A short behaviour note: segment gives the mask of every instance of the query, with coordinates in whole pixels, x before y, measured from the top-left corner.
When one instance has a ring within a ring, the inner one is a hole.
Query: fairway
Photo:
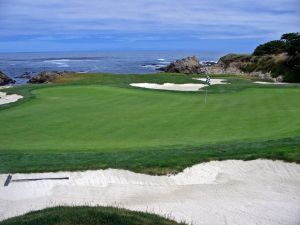
[[[218,145],[245,142],[252,142],[272,140],[299,136],[300,130],[300,89],[296,87],[286,88],[257,88],[253,86],[234,92],[226,91],[226,87],[222,87],[225,91],[209,94],[206,105],[202,94],[146,90],[138,88],[130,88],[129,85],[115,86],[99,84],[85,85],[81,82],[75,85],[55,85],[37,89],[32,91],[34,97],[24,102],[0,111],[0,151],[7,160],[13,160],[9,154],[13,154],[14,158],[19,154],[43,154],[114,153],[114,157],[122,152],[146,152],[156,150],[158,155],[164,151],[169,151],[179,149],[196,148],[213,144]],[[99,159],[99,167],[103,167]],[[118,168],[118,163],[113,166]],[[98,168],[94,164],[92,168]],[[2,166],[2,170],[8,170]]]

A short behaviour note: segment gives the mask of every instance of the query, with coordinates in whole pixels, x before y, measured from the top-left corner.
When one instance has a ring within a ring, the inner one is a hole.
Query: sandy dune
[[[134,87],[137,87],[151,89],[167,90],[180,91],[198,91],[202,88],[207,86],[209,85],[203,84],[190,83],[182,84],[166,83],[162,84],[152,83],[131,83],[130,85]],[[220,84],[228,84],[223,82],[226,80],[222,79],[211,79],[211,85]],[[206,78],[192,78],[195,80],[199,80],[205,82],[206,82]]]
[[[49,180],[29,182],[11,182],[8,187],[0,186],[0,216],[1,220],[35,210],[51,206],[64,205],[91,205],[118,206],[133,210],[153,212],[163,216],[168,216],[179,221],[183,220],[196,225],[205,224],[223,225],[228,224],[240,225],[255,224],[269,225],[290,224],[300,224],[300,165],[278,161],[258,160],[245,162],[234,160],[219,162],[214,161],[193,166],[174,176],[152,176],[114,169],[79,172],[67,172],[32,174],[13,174],[13,179],[52,177],[63,177],[68,176],[70,180]],[[0,181],[3,185],[8,174],[0,174]]]

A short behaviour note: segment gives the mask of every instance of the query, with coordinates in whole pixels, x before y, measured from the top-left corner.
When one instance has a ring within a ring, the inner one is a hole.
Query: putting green
[[[249,89],[235,94],[217,94],[209,96],[205,105],[202,96],[176,93],[160,92],[147,92],[140,90],[100,86],[66,86],[40,89],[33,92],[36,99],[0,112],[1,136],[0,134],[1,151],[93,151],[108,151],[118,149],[135,149],[141,151],[150,147],[182,145],[198,145],[242,140],[263,139],[292,136],[299,133],[300,125],[300,90],[292,89]]]
[[[6,109],[0,110],[0,154],[9,161],[8,154],[26,154],[88,152],[93,153],[122,152],[126,151],[137,152],[152,150],[177,149],[189,147],[199,147],[213,144],[217,144],[271,140],[299,136],[300,132],[300,89],[296,87],[286,88],[273,88],[251,87],[240,91],[209,94],[206,105],[202,94],[144,90],[127,86],[89,85],[76,84],[78,85],[56,85],[37,89],[32,91],[34,98]],[[35,165],[33,161],[25,165],[30,166]],[[98,166],[93,164],[93,168]]]

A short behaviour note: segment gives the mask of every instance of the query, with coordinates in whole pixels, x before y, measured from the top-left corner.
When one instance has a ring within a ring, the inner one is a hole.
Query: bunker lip
[[[165,83],[161,84],[153,83],[131,83],[130,86],[143,88],[152,89],[164,90],[181,91],[199,91],[199,89],[209,86],[207,84],[191,83],[178,84],[172,83]],[[228,84],[225,79],[211,79],[210,81],[210,85],[223,84]],[[192,78],[195,80],[199,80],[203,82],[206,82],[206,78]]]
[[[281,161],[259,160],[248,161],[232,160],[225,161],[213,161],[196,165],[186,169],[182,172],[172,176],[154,176],[136,173],[125,170],[112,169],[78,172],[37,173],[25,174],[12,174],[12,179],[25,179],[25,182],[11,182],[8,187],[3,185],[9,174],[0,174],[0,220],[24,214],[30,211],[63,205],[68,206],[115,206],[137,211],[151,212],[172,218],[179,222],[184,221],[194,224],[270,224],[298,224],[300,220],[298,213],[300,209],[300,193],[299,189],[300,183],[300,165],[293,163],[286,163]],[[26,181],[26,179],[37,179],[46,177],[47,180]],[[69,179],[57,180],[48,178],[68,177]]]

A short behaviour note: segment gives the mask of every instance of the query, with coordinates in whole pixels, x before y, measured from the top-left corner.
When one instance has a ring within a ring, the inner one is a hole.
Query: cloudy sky
[[[48,51],[93,50],[190,50],[240,52],[251,52],[256,45],[265,41],[279,38],[282,33],[300,31],[300,0],[224,0],[220,1],[204,0],[0,0],[0,51]]]

